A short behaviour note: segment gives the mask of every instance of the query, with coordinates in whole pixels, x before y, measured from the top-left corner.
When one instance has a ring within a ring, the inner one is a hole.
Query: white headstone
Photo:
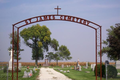
[[[67,74],[68,73],[71,71],[67,70]]]
[[[91,64],[91,69],[94,71],[96,64]]]
[[[81,71],[81,66],[79,66],[79,71]]]
[[[63,72],[66,73],[66,71]]]
[[[60,70],[60,72],[63,72],[63,70]]]
[[[75,66],[79,67],[80,65],[79,64],[79,60],[78,58],[77,65]]]
[[[63,63],[61,67],[64,68],[64,64]]]
[[[35,67],[34,66],[33,71],[35,71]]]
[[[77,63],[77,67],[79,67],[80,66],[78,61]]]
[[[28,74],[25,70],[24,73],[23,78],[27,78],[28,76]]]
[[[22,67],[20,62],[19,64],[19,68],[21,68]]]
[[[86,62],[86,70],[88,67],[88,62]]]
[[[65,66],[68,67],[68,66],[69,65]]]
[[[31,75],[32,74],[32,70],[30,70]]]
[[[74,70],[76,70],[76,66],[74,66]]]
[[[9,51],[11,56],[10,58],[8,70],[12,70],[12,49]]]
[[[120,69],[120,61],[118,61],[120,60],[116,61],[116,69]]]
[[[69,66],[70,68],[70,65]]]
[[[91,64],[91,70],[93,68],[93,64]]]

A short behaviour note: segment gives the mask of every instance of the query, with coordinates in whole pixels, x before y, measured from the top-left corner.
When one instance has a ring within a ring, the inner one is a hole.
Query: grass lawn
[[[96,78],[93,71],[92,72],[90,67],[87,69],[83,68],[83,65],[82,67],[82,71],[78,71],[76,70],[70,69],[71,67],[66,68],[68,67],[63,68],[59,67],[54,67],[55,70],[59,72],[61,71],[57,70],[59,69],[65,71],[69,70],[71,72],[69,73],[68,73],[60,72],[65,75],[74,80],[96,80]],[[118,76],[117,77],[113,79],[114,78],[108,78],[108,80],[120,80],[120,75]],[[89,71],[91,73],[86,73],[86,71]],[[98,78],[97,76],[97,80],[100,80],[99,76]],[[102,80],[107,80],[104,78],[102,78]],[[120,72],[120,70],[117,71]]]
[[[21,70],[21,72],[18,72],[18,80],[36,80],[37,76],[39,75],[39,71],[40,71],[38,68],[36,73],[33,72],[33,76],[29,78],[23,78],[24,72],[25,70],[26,72],[26,68],[27,67],[22,67]],[[3,70],[0,70],[0,80],[7,80],[7,73],[4,73]],[[8,75],[8,80],[12,80],[12,72],[9,72]],[[27,72],[30,72],[30,69],[33,70],[34,67],[32,66],[31,65],[29,70],[27,70]],[[16,79],[16,77],[17,73],[15,71],[14,73],[14,79]],[[0,69],[1,69],[1,68],[0,67]]]

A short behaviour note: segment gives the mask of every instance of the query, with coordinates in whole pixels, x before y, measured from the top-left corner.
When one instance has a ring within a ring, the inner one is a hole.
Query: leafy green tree
[[[43,53],[44,51],[48,51],[48,45],[50,45],[51,37],[50,39],[51,32],[50,31],[45,25],[41,26],[39,24],[35,24],[37,25],[34,25],[31,27],[26,28],[21,31],[20,34],[23,39],[24,39],[24,43],[31,48],[32,48],[32,59],[35,60],[35,64],[38,65],[38,60],[45,58],[43,57]]]
[[[103,46],[102,53],[103,54],[107,54],[107,57],[111,60],[116,60],[114,61],[119,60],[120,60],[120,25],[116,24],[116,26],[115,27],[111,26],[110,25],[110,29],[107,29],[108,33],[108,38],[107,36],[106,42],[104,39],[103,43],[105,46],[104,48]]]
[[[59,48],[59,49],[54,55],[54,61],[55,59],[57,66],[58,64],[59,59],[60,60],[65,60],[63,59],[68,60],[72,59],[71,55],[70,57],[70,52],[66,46],[65,45],[61,45]]]
[[[59,48],[59,52],[61,53],[59,53],[62,61],[63,60],[66,59],[64,60],[69,60],[73,58],[69,55],[71,54],[69,50],[65,45],[61,45]]]
[[[58,60],[61,60],[61,57],[60,52],[55,52],[57,53],[53,54],[54,58],[53,58],[56,62],[57,67],[58,65]]]
[[[50,43],[50,46],[55,50],[53,51],[58,51],[59,44],[57,40],[56,39],[52,39]],[[56,56],[58,55],[54,54],[52,53],[54,52],[48,52],[48,56],[47,54],[46,56],[48,59],[50,63],[52,59],[56,60]],[[54,57],[55,57],[55,58],[54,59]]]
[[[57,51],[59,46],[59,44],[57,40],[56,39],[52,39],[54,40],[51,40],[50,45],[55,51]]]
[[[70,52],[67,48],[66,46],[62,45],[61,45],[57,51],[56,51],[54,55],[53,52],[47,53],[49,54],[45,56],[49,59],[49,57],[52,61],[52,59],[56,61],[56,65],[58,66],[58,61],[61,60],[65,60],[63,59],[68,60],[72,59],[71,55],[70,57]],[[57,48],[56,47],[56,49],[57,49]]]
[[[47,59],[48,57],[49,63],[50,63],[53,58],[54,60],[54,56],[53,52],[48,52],[46,56]]]
[[[17,32],[15,30],[14,35],[14,59],[17,60]],[[13,33],[10,33],[9,38],[10,38],[10,42],[11,46],[7,49],[10,50],[12,49],[12,43],[13,37],[12,39]],[[20,36],[19,38],[19,48],[18,59],[19,61],[21,59],[20,55],[20,51],[23,51],[25,49],[21,49],[20,46]]]

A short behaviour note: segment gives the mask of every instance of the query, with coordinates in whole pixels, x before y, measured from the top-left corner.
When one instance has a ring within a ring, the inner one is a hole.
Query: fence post
[[[8,80],[8,63],[7,65],[7,80]]]
[[[106,64],[106,80],[107,80],[107,65],[109,64]]]

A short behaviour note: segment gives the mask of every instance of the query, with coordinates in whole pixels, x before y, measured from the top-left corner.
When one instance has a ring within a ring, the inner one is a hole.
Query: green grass
[[[63,68],[59,67],[54,67],[55,70],[59,72],[60,72],[58,69],[65,71],[69,70],[71,72],[69,73],[65,73],[61,72],[61,73],[74,80],[96,80],[96,78],[93,71],[92,72],[90,67],[87,69],[86,69],[82,67],[82,71],[80,71],[69,69],[72,67],[66,68],[68,67]],[[120,75],[115,78],[109,78],[108,80],[120,80]],[[97,80],[100,80],[100,77],[97,77]],[[86,71],[89,71],[91,73],[86,73]],[[105,78],[102,78],[102,80],[107,80]],[[120,72],[120,70],[117,71]]]
[[[65,71],[69,70],[70,72],[71,73],[66,73],[60,72],[63,74],[74,80],[95,80],[96,78],[93,71],[92,72],[90,68],[86,69],[85,70],[82,66],[82,71],[78,71],[70,69],[71,67],[66,68],[68,67],[63,68],[56,66],[58,67],[54,67],[55,70],[58,71],[60,71],[57,69],[60,69],[64,71]],[[22,78],[24,74],[24,72],[26,69],[26,67],[22,67],[21,72],[18,73],[18,80],[35,80],[39,74],[39,70],[37,70],[37,73],[33,74],[33,76],[29,78]],[[6,80],[7,79],[6,75],[8,74],[6,73],[4,73],[3,70],[0,70],[0,80]],[[118,76],[117,77],[113,79],[114,78],[109,78],[108,80],[120,80],[120,75]],[[9,80],[12,80],[12,73],[9,72],[8,76],[9,75],[8,79],[9,77]],[[34,67],[35,66],[29,66],[30,69],[28,70],[29,72],[31,68],[32,71]],[[16,73],[14,73],[14,79],[16,79]],[[91,73],[86,73],[86,71],[89,71]],[[102,78],[102,80],[107,80],[105,78]],[[96,80],[100,80],[99,76],[98,78],[97,76],[98,79]],[[120,69],[117,71],[120,72]]]
[[[33,76],[29,78],[23,78],[24,72],[26,69],[26,67],[22,67],[21,70],[21,72],[18,72],[18,80],[36,80],[36,79],[39,74],[39,70],[40,72],[39,68],[36,73],[33,73]],[[3,70],[0,70],[0,80],[6,80],[7,78],[7,73],[4,73]],[[9,72],[8,77],[9,80],[12,80],[12,72]],[[32,66],[30,66],[30,68],[27,72],[31,71],[29,70],[31,69],[32,71],[34,67]],[[14,79],[16,79],[16,77],[17,73],[15,71],[14,73]]]

